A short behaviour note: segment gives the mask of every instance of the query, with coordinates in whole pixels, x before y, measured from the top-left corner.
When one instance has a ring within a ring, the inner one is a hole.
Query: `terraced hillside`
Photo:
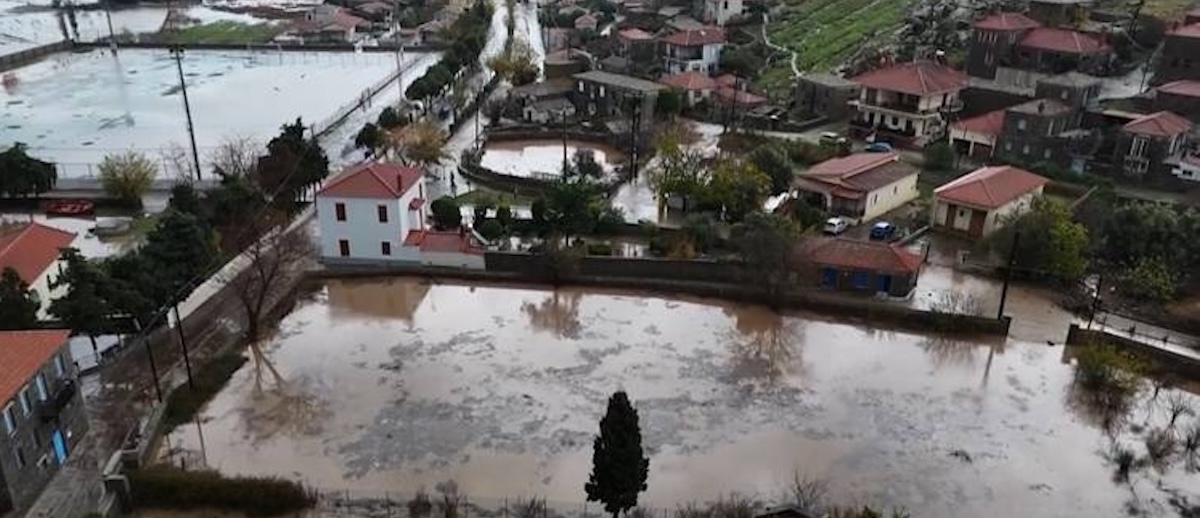
[[[772,13],[768,32],[771,42],[798,53],[796,62],[801,70],[828,70],[840,64],[852,55],[863,43],[875,38],[889,38],[902,23],[906,12],[916,0],[787,0],[784,6]],[[791,76],[791,67],[787,59],[778,59],[759,79],[759,85],[771,91],[786,89]]]

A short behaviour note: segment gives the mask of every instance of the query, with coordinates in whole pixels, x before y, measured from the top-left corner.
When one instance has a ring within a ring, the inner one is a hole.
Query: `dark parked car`
[[[885,221],[881,221],[874,224],[870,232],[870,240],[881,240],[885,241],[891,239],[895,233],[896,227],[890,223]]]

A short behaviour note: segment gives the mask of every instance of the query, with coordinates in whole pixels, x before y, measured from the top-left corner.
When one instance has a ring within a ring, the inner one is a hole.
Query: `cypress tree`
[[[632,407],[625,392],[619,391],[610,396],[606,414],[600,422],[600,434],[594,441],[593,468],[585,487],[588,501],[601,501],[605,509],[616,518],[620,513],[636,506],[638,494],[647,488],[649,459],[644,456],[637,411]]]

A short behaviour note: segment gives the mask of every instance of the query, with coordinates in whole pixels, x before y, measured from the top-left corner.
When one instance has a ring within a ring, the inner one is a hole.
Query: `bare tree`
[[[290,277],[298,274],[299,267],[312,253],[312,246],[307,232],[300,228],[289,230],[273,226],[264,232],[250,232],[249,236],[263,236],[246,244],[243,253],[233,260],[246,266],[240,271],[218,273],[219,280],[232,287],[235,295],[245,314],[247,325],[245,336],[252,343],[260,337],[260,327],[265,309],[275,298],[285,294],[279,292]],[[265,218],[255,218],[249,225],[266,225]]]
[[[1167,408],[1170,418],[1168,428],[1174,429],[1177,420],[1180,416],[1187,415],[1189,416],[1194,415],[1194,410],[1185,396],[1179,392],[1172,392],[1167,399]]]
[[[242,177],[249,176],[254,170],[257,165],[257,161],[260,155],[264,154],[264,148],[255,138],[242,136],[227,137],[210,153],[208,158],[217,172],[223,176],[237,176]]]
[[[516,518],[545,518],[547,515],[547,506],[544,498],[535,496],[527,498],[519,498],[515,500],[513,512]]]
[[[946,291],[941,294],[938,300],[931,304],[929,310],[936,313],[969,315],[972,316],[982,316],[984,312],[982,300],[977,295],[969,293],[957,291]]]
[[[193,162],[189,153],[179,142],[171,142],[161,149],[159,152],[164,168],[163,172],[170,175],[174,175],[177,181],[184,183],[189,183],[196,177]]]
[[[817,478],[813,478],[795,471],[793,475],[793,480],[790,490],[791,503],[801,509],[811,512],[818,512],[823,508],[828,492],[828,481]]]
[[[457,483],[451,480],[446,482],[437,484],[435,488],[441,496],[438,505],[442,518],[458,518],[460,509],[465,502],[465,495],[459,492]]]

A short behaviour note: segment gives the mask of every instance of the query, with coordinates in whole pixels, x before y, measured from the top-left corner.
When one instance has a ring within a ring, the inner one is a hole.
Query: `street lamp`
[[[182,59],[185,48],[181,45],[172,45],[168,49],[176,63],[187,122],[187,128],[189,135],[193,161],[197,181],[201,181],[201,170],[190,107],[189,99],[186,87],[186,83],[182,67]]]

